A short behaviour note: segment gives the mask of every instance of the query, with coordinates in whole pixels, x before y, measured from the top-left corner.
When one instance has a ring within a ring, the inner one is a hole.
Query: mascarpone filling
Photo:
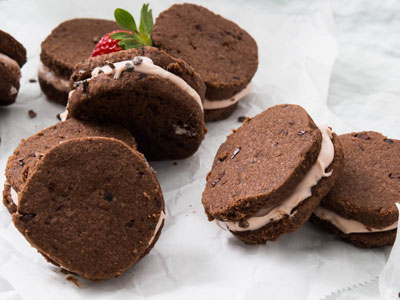
[[[63,92],[68,92],[70,88],[69,87],[69,80],[67,80],[57,75],[53,72],[46,66],[40,61],[39,67],[38,70],[38,77],[42,80],[53,86],[57,89]]]
[[[392,230],[397,228],[398,223],[397,221],[391,225],[383,228],[373,228],[354,220],[344,218],[332,211],[321,207],[319,207],[313,212],[317,217],[323,220],[330,222],[334,226],[341,231],[346,234],[355,233],[364,233],[383,232]]]
[[[327,126],[321,126],[319,128],[322,134],[322,140],[321,149],[316,162],[311,168],[303,179],[295,189],[293,193],[279,205],[270,209],[262,209],[251,217],[246,219],[248,225],[247,227],[241,226],[242,222],[225,222],[227,227],[231,231],[252,231],[261,228],[270,223],[278,220],[282,218],[286,215],[290,217],[294,216],[298,210],[292,211],[295,208],[303,201],[312,196],[312,187],[316,185],[321,178],[331,176],[332,171],[326,173],[325,170],[332,162],[334,158],[334,146],[332,140],[332,130]]]
[[[2,62],[5,66],[7,68],[11,69],[11,72],[15,72],[18,76],[18,79],[21,78],[20,66],[19,66],[18,62],[5,54],[4,53],[0,53],[0,62]],[[8,93],[10,95],[8,96],[13,96],[17,94],[18,91],[16,87],[15,86],[11,86]]]
[[[195,100],[203,111],[203,107],[201,99],[198,93],[185,81],[180,77],[168,71],[153,63],[152,59],[142,56],[136,56],[131,60],[127,60],[108,64],[101,67],[97,67],[92,71],[91,76],[87,81],[89,81],[93,78],[98,76],[101,74],[114,74],[114,78],[117,79],[119,78],[122,72],[128,71],[132,71],[146,74],[151,75],[156,75],[169,81],[176,85],[179,88],[187,93]]]
[[[252,83],[249,83],[245,88],[233,96],[227,99],[210,101],[211,100],[204,99],[203,105],[205,110],[212,110],[224,108],[228,107],[236,103],[250,93],[252,89]]]

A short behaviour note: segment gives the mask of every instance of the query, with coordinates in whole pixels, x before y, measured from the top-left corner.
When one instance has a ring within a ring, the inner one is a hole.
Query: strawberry
[[[116,30],[103,36],[96,45],[91,55],[93,57],[100,55],[143,46],[152,46],[151,33],[153,29],[153,24],[152,9],[149,10],[149,4],[144,4],[142,7],[139,28],[137,28],[134,18],[129,12],[118,7],[114,12],[116,23],[125,30]]]
[[[121,32],[130,33],[129,31],[121,30],[116,30],[112,32],[103,36],[100,40],[96,45],[91,55],[91,57],[93,57],[109,53],[121,51],[122,49],[118,44],[118,42],[122,40],[120,39],[114,39],[110,37],[110,35]]]

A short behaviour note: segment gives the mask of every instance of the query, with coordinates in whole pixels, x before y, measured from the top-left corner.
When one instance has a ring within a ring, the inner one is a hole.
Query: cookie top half
[[[400,189],[400,140],[391,139],[377,132],[368,131],[364,132],[350,133],[339,136],[344,151],[345,165],[342,176],[338,180],[333,188],[327,196],[321,202],[322,207],[332,211],[346,219],[357,221],[372,228],[382,228],[390,226],[398,220],[398,213],[395,203],[400,201],[399,193]]]
[[[6,32],[0,30],[0,53],[4,54],[13,59],[18,63],[19,67],[21,67],[25,64],[27,59],[26,56],[26,50],[23,45],[16,40],[16,39]]]
[[[61,268],[91,280],[102,280],[119,275],[149,252],[159,236],[164,220],[164,203],[161,189],[156,177],[143,155],[122,142],[112,138],[93,137],[68,140],[54,147],[44,155],[33,174],[28,179],[26,185],[20,195],[17,210],[13,215],[13,221],[16,227],[32,245]]]
[[[249,84],[258,67],[258,51],[256,42],[247,32],[234,23],[200,6],[186,3],[187,4],[176,4],[160,14],[156,20],[151,37],[155,46],[164,50],[168,53],[184,60],[192,66],[202,77],[207,87],[206,98],[210,100],[228,99],[242,90]]]
[[[22,140],[18,147],[14,150],[13,154],[9,157],[5,173],[8,182],[16,192],[22,191],[28,177],[36,165],[49,150],[58,145],[70,139],[82,137],[94,136],[113,137],[124,142],[130,147],[135,148],[135,141],[133,137],[127,130],[116,125],[101,126],[94,124],[73,119],[70,119],[64,122],[60,122],[52,126],[41,131],[25,140]]]
[[[58,76],[68,79],[71,75],[75,65],[90,56],[96,44],[102,36],[119,28],[115,22],[107,20],[82,18],[83,19],[74,19],[66,21],[57,26],[46,39],[42,42],[40,58],[43,64]]]
[[[275,206],[289,196],[304,177],[317,160],[321,148],[322,136],[321,132],[304,109],[299,106],[285,104],[275,106],[270,108],[251,119],[246,120],[240,128],[233,132],[219,148],[214,160],[212,168],[207,177],[207,183],[202,197],[202,201],[209,219],[237,221],[262,209]]]
[[[141,47],[134,49],[127,50],[91,58],[76,66],[70,82],[72,89],[67,106],[68,116],[85,120],[92,120],[98,122],[114,122],[130,130],[138,143],[138,148],[149,160],[166,159],[176,159],[188,157],[197,150],[206,132],[202,102],[205,92],[205,85],[201,78],[187,63],[153,47]]]

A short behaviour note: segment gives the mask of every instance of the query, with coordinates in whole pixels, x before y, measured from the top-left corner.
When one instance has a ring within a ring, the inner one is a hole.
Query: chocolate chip
[[[302,136],[304,135],[308,132],[303,130],[297,133],[299,134],[297,135]]]
[[[241,220],[240,220],[238,224],[240,228],[245,228],[249,227],[249,224],[247,220],[245,219]]]
[[[357,134],[356,137],[364,140],[369,140],[370,138],[368,135],[364,134]]]
[[[56,115],[57,119],[61,121],[61,115],[60,117],[61,113],[59,113]]]
[[[125,70],[128,72],[130,72],[134,70],[134,66],[130,63],[126,63],[125,66]]]
[[[103,74],[104,72],[104,71],[100,69],[98,72],[98,74]]]
[[[400,173],[390,173],[389,176],[391,179],[400,179]]]
[[[133,64],[135,65],[139,65],[143,62],[143,58],[139,56],[135,57],[133,60]]]
[[[133,220],[131,220],[127,223],[125,225],[126,228],[132,228],[132,227],[134,224],[135,220],[131,219]]]
[[[233,159],[238,155],[241,150],[241,148],[239,147],[237,148],[235,148],[235,149],[232,156],[231,155],[231,159]]]
[[[282,136],[287,136],[288,135],[288,131],[284,129],[281,129],[278,134]]]
[[[240,76],[233,76],[233,79],[238,80],[240,80]]]
[[[21,221],[25,223],[33,219],[36,215],[37,214],[26,214],[21,217],[20,218]]]
[[[107,64],[111,69],[115,69],[115,65],[113,63],[109,63]]]
[[[247,118],[246,116],[239,116],[238,118],[238,122],[239,122],[243,123]]]
[[[289,121],[288,124],[291,125],[295,125],[295,122],[293,121]]]
[[[391,144],[395,143],[392,141],[394,140],[389,139],[384,139],[384,142]]]
[[[19,165],[24,166],[25,164],[24,159],[19,159],[18,162]]]
[[[105,191],[103,196],[105,200],[109,201],[110,203],[113,199],[113,198],[112,194],[106,191]]]
[[[35,79],[29,79],[29,82],[31,83],[35,83],[38,81]]]
[[[38,115],[37,114],[35,111],[31,110],[30,111],[29,109],[28,114],[30,118],[34,118]]]
[[[141,73],[139,76],[139,80],[146,78],[147,76],[145,73]]]
[[[366,150],[365,149],[363,146],[359,145],[359,149],[362,151]]]

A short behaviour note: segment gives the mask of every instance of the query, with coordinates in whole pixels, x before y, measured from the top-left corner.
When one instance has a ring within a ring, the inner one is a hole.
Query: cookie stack
[[[142,154],[137,151],[134,139],[128,131],[115,125],[100,126],[71,119],[52,126],[21,142],[8,161],[6,172],[7,181],[3,193],[3,202],[11,213],[14,224],[32,246],[49,261],[67,271],[91,280],[102,280],[119,275],[143,257],[152,249],[160,234],[165,216],[162,192],[154,171],[149,165]]]

